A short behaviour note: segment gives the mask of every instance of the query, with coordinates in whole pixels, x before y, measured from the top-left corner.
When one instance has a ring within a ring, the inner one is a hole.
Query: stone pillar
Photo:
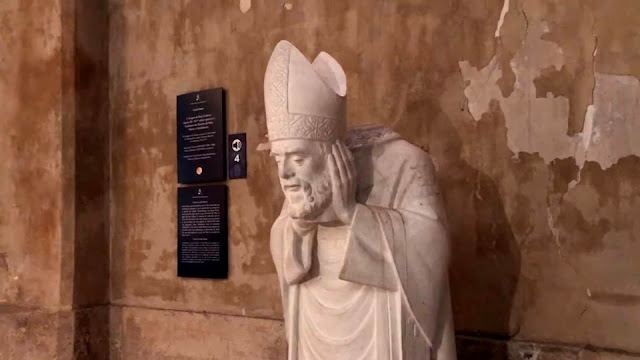
[[[0,42],[0,99],[0,159],[2,166],[0,177],[0,334],[0,359],[108,359],[108,279],[109,257],[108,234],[108,102],[107,1],[76,2],[72,0],[41,2],[6,0],[0,6],[1,37]]]

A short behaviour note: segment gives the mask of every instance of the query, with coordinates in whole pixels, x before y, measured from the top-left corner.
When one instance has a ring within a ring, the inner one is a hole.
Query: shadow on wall
[[[64,23],[63,47],[72,58],[68,86],[72,89],[71,97],[75,107],[68,122],[73,128],[74,164],[73,213],[73,292],[72,296],[73,316],[73,339],[72,344],[74,360],[106,360],[110,358],[109,264],[110,260],[109,227],[109,156],[109,92],[108,5],[107,1],[83,2],[63,2],[65,16],[70,17]],[[64,343],[69,340],[62,337],[58,340]]]
[[[453,253],[450,271],[454,321],[456,329],[459,359],[508,359],[508,350],[505,342],[493,342],[482,345],[487,357],[479,356],[475,350],[478,346],[467,346],[468,341],[459,337],[478,336],[495,339],[508,339],[518,333],[519,321],[514,315],[514,298],[519,278],[521,263],[520,247],[514,236],[496,180],[466,162],[462,150],[463,143],[453,123],[444,116],[437,116],[430,125],[429,133],[438,134],[436,139],[431,137],[430,144],[434,149],[432,156],[441,160],[438,169],[438,177],[447,212]],[[472,131],[478,136],[475,146],[487,156],[485,160],[493,168],[500,169],[499,161],[514,155],[502,153],[502,142],[506,143],[504,120],[500,110],[491,106],[495,111],[482,122],[486,129],[477,128]]]
[[[465,216],[452,216],[459,213],[460,209],[451,210],[449,219],[452,239],[454,244],[454,257],[451,271],[454,318],[457,335],[483,336],[498,339],[508,339],[515,335],[519,329],[517,318],[512,317],[512,309],[519,276],[521,259],[520,250],[508,221],[496,186],[489,177],[465,165],[462,172],[474,173],[475,182],[457,190],[466,192],[468,204]],[[456,339],[460,359],[508,359],[508,350],[505,342],[468,346],[470,339]],[[492,356],[479,357],[478,348]],[[467,352],[459,352],[467,348]]]

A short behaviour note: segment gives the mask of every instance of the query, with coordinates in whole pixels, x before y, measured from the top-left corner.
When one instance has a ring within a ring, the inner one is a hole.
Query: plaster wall
[[[52,2],[40,7],[20,1],[3,1],[0,5],[0,93],[2,100],[0,111],[0,154],[2,160],[0,183],[0,325],[3,338],[0,342],[0,358],[17,359],[33,356],[42,359],[70,352],[71,346],[58,342],[58,333],[72,330],[70,316],[61,316],[60,308],[69,301],[70,286],[63,276],[62,261],[65,212],[65,187],[63,149],[64,116],[63,111],[63,48],[62,3]]]
[[[276,42],[287,38],[311,58],[324,49],[338,59],[348,75],[348,125],[385,124],[432,155],[447,205],[454,251],[451,275],[454,312],[460,359],[637,359],[640,355],[640,227],[635,220],[640,212],[640,161],[637,140],[640,129],[640,3],[634,0],[502,0],[364,1],[180,0],[26,1],[6,0],[0,6],[0,236],[0,359],[283,359],[286,346],[276,277],[269,253],[268,234],[282,201],[274,164],[267,155],[254,150],[266,133],[262,87],[264,68]],[[225,282],[176,278],[176,206],[175,95],[218,85],[228,89],[228,132],[248,132],[249,179],[229,181],[230,277]]]
[[[0,327],[0,359],[105,359],[109,357],[108,260],[108,174],[106,145],[108,120],[107,67],[107,2],[43,1],[7,0],[0,3],[0,160]]]
[[[29,306],[55,307],[61,302],[61,281],[60,262],[62,238],[63,194],[63,162],[62,145],[63,120],[62,107],[63,91],[61,6],[57,1],[43,7],[26,6],[19,1],[2,2],[2,36],[0,41],[1,61],[0,92],[2,96],[0,151],[3,165],[0,186],[2,193],[0,197],[0,270],[3,274],[0,286],[0,301]],[[46,97],[38,95],[46,92]]]
[[[638,126],[639,33],[632,24],[640,9],[633,1],[592,2],[539,0],[517,1],[417,1],[355,2],[173,1],[111,1],[111,110],[113,125],[113,184],[112,301],[123,307],[221,314],[252,318],[281,319],[281,311],[274,271],[269,257],[268,232],[282,200],[273,165],[268,157],[253,150],[266,133],[262,95],[262,76],[271,50],[278,40],[288,38],[310,57],[325,49],[340,61],[349,77],[349,125],[383,123],[430,152],[435,160],[451,219],[454,260],[451,273],[456,327],[461,335],[568,344],[639,353],[637,334],[640,321],[640,271],[632,262],[640,257],[639,230],[633,219],[640,211],[640,162],[632,139]],[[249,179],[230,182],[230,281],[187,280],[175,278],[175,94],[215,86],[228,88],[228,132],[247,131],[249,145]],[[132,313],[129,319],[145,330],[144,320]],[[493,352],[508,349],[496,343]],[[460,346],[473,343],[463,337]]]
[[[451,273],[454,313],[462,359],[483,353],[488,358],[582,358],[640,353],[640,266],[640,228],[634,220],[640,212],[640,160],[635,140],[639,124],[640,32],[635,24],[640,15],[638,1],[519,0],[455,1],[266,1],[177,1],[113,0],[110,4],[110,88],[112,131],[112,302],[128,312],[119,336],[150,336],[120,349],[123,359],[154,348],[158,338],[170,343],[173,336],[148,323],[146,312],[212,314],[245,324],[282,319],[276,279],[269,253],[268,234],[282,200],[275,169],[267,155],[254,150],[266,133],[262,85],[265,65],[276,42],[287,38],[310,58],[324,49],[342,64],[348,76],[348,125],[385,124],[433,155],[449,213],[454,253]],[[175,95],[219,85],[228,89],[228,132],[248,132],[248,180],[230,181],[230,278],[226,281],[181,280],[175,276],[176,238],[176,210]],[[203,345],[201,352],[179,355],[171,350],[154,350],[156,358],[208,358],[217,352]],[[213,325],[194,315],[179,318],[204,331]],[[548,342],[569,347],[558,350],[539,347]],[[272,334],[272,340],[282,346],[282,332]]]

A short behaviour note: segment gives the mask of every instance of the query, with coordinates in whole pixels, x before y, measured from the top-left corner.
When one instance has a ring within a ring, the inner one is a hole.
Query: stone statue
[[[280,183],[285,196],[285,204],[271,231],[271,252],[278,273],[284,310],[289,360],[404,360],[427,359],[450,360],[456,358],[448,279],[449,246],[445,216],[432,162],[425,152],[403,140],[389,129],[373,126],[353,130],[347,135],[345,115],[347,86],[345,73],[335,59],[322,51],[311,64],[290,42],[281,41],[274,50],[267,67],[264,86],[266,114],[270,151],[277,164]]]

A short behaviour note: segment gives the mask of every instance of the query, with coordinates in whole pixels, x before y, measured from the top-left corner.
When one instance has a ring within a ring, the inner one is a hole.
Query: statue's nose
[[[284,179],[288,179],[294,175],[293,169],[291,167],[288,163],[288,161],[283,161],[281,165],[279,167],[279,177]]]

